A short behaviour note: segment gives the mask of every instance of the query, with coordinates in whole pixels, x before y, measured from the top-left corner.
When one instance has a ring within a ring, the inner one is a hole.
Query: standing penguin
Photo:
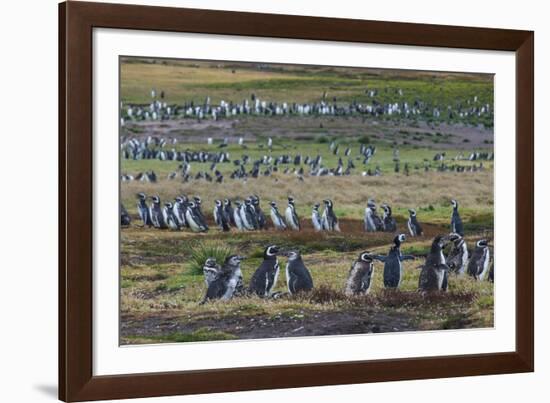
[[[245,199],[245,203],[241,205],[240,210],[240,215],[241,221],[243,228],[249,230],[253,230],[258,228],[257,219],[254,207],[250,198]]]
[[[296,230],[301,230],[299,218],[296,212],[294,197],[290,196],[288,198],[288,204],[287,208],[285,212],[285,218],[288,225],[291,229]]]
[[[177,220],[180,227],[189,227],[185,217],[187,198],[183,196],[179,196],[174,199],[176,200],[175,201],[173,207],[173,212]]]
[[[149,226],[149,227],[153,226],[152,219],[151,221],[150,209],[146,202],[146,195],[143,193],[138,193],[137,198],[138,196],[138,201],[137,205],[138,211],[139,216],[142,221],[142,227]]]
[[[462,236],[464,236],[463,224],[460,216],[458,210],[458,202],[454,199],[450,201],[453,207],[453,210],[451,218],[451,232],[456,233]]]
[[[364,225],[365,231],[370,232],[374,232],[383,230],[383,225],[382,221],[376,212],[376,205],[373,199],[369,199],[365,211],[364,221]]]
[[[271,209],[270,213],[271,219],[274,225],[277,230],[284,230],[286,229],[286,225],[283,218],[280,214],[278,210],[277,205],[275,201],[271,201],[270,203]]]
[[[449,267],[446,263],[446,260],[443,253],[443,249],[448,242],[456,240],[456,234],[451,234],[447,236],[441,235],[436,236],[432,243],[430,251],[423,266],[421,266],[421,272],[419,278],[419,289],[423,291],[446,291],[448,284],[448,275]]]
[[[171,202],[166,202],[164,207],[163,210],[163,215],[164,221],[169,228],[173,230],[180,230],[181,228],[177,218],[176,217],[173,211],[173,207]]]
[[[415,210],[413,209],[409,209],[409,213],[408,226],[411,237],[420,236],[424,233],[421,226],[417,219],[417,214]]]
[[[469,262],[467,270],[469,275],[473,277],[477,280],[484,280],[486,274],[489,267],[490,259],[490,253],[487,241],[483,239],[476,242],[476,246]]]
[[[251,279],[249,288],[251,292],[261,297],[265,297],[270,296],[273,289],[276,285],[280,267],[277,259],[277,255],[279,252],[279,248],[275,245],[271,245],[265,248],[263,256],[263,261],[254,273]]]
[[[223,200],[223,211],[227,221],[228,222],[230,226],[236,226],[234,215],[234,212],[232,207],[231,200],[230,200],[226,198],[226,199]]]
[[[121,219],[120,220],[121,226],[129,226],[131,222],[131,218],[128,212],[122,204],[120,204],[120,215]]]
[[[383,223],[384,231],[387,232],[395,232],[397,228],[396,226],[396,222],[392,215],[392,211],[390,206],[386,204],[383,204],[382,207],[384,211],[383,219]]]
[[[344,291],[346,295],[350,296],[355,295],[363,295],[368,294],[371,288],[373,280],[374,265],[373,263],[374,257],[370,252],[366,251],[360,254],[357,260],[353,262],[349,272]]]
[[[163,215],[162,210],[160,204],[160,198],[157,196],[152,196],[152,203],[150,207],[150,215],[152,223],[155,228],[163,229],[167,228]]]
[[[384,262],[384,267],[383,280],[385,288],[397,288],[400,286],[403,274],[403,267],[402,262],[405,260],[411,260],[415,257],[411,255],[402,255],[400,249],[401,244],[405,241],[406,237],[405,234],[398,234],[393,241],[394,245],[391,247],[387,256],[375,255],[374,257],[378,260]]]
[[[222,267],[218,272],[218,274],[209,284],[204,298],[201,303],[204,303],[209,300],[217,299],[221,299],[225,300],[230,299],[234,296],[238,289],[240,284],[242,284],[242,274],[240,265],[244,257],[236,255],[232,255],[227,257]]]
[[[340,231],[338,220],[335,213],[334,213],[332,200],[327,199],[324,200],[325,208],[323,213],[322,218],[323,229],[330,231]]]
[[[461,275],[465,272],[469,254],[468,253],[467,245],[463,237],[458,234],[454,234],[454,239],[452,242],[452,246],[446,258],[446,262],[449,267],[451,273]]]
[[[217,278],[221,271],[221,266],[217,263],[215,258],[207,258],[203,266],[203,272],[205,280],[207,287]]]
[[[242,206],[241,202],[236,200],[235,204],[235,208],[233,210],[233,219],[235,223],[236,228],[241,231],[245,229],[243,225],[240,212],[241,212]]]
[[[258,228],[259,229],[266,229],[267,227],[267,221],[265,215],[262,210],[260,204],[260,198],[256,195],[252,195],[251,198],[252,204],[254,208],[254,211],[256,215],[256,220]]]
[[[220,200],[215,200],[215,206],[213,212],[214,219],[216,224],[221,230],[225,232],[229,231],[229,223],[227,219],[227,217],[224,211],[223,204]]]
[[[309,291],[313,289],[313,281],[310,273],[304,264],[299,251],[291,251],[285,254],[288,256],[288,261],[286,267],[286,271],[287,287],[290,294],[295,294],[302,291]]]
[[[312,224],[315,230],[320,232],[323,228],[323,223],[319,210],[320,205],[319,203],[315,203],[312,210]]]
[[[197,212],[195,202],[189,202],[185,214],[186,220],[190,227],[192,231],[197,232],[204,232],[208,231],[208,228],[203,221],[201,217]]]
[[[195,214],[199,216],[202,223],[206,229],[208,229],[208,225],[207,225],[205,217],[202,211],[202,200],[199,196],[195,196],[193,199],[195,204],[194,210]]]

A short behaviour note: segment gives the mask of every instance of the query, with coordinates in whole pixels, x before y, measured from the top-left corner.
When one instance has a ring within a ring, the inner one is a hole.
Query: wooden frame
[[[534,370],[534,262],[533,258],[534,180],[534,33],[529,31],[476,28],[264,14],[77,2],[67,2],[59,5],[59,379],[59,398],[66,401],[75,401],[297,387],[442,377],[529,372]],[[517,217],[516,308],[516,351],[503,353],[298,365],[109,376],[92,376],[92,115],[92,29],[97,27],[304,39],[512,51],[516,53],[517,163],[516,213]]]

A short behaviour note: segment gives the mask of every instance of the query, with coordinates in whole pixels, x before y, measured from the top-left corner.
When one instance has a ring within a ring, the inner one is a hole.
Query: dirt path
[[[262,315],[250,317],[231,317],[219,319],[208,319],[188,320],[172,316],[156,315],[150,315],[144,318],[131,315],[122,315],[121,336],[124,344],[131,344],[124,341],[125,337],[154,338],[176,333],[191,333],[200,329],[207,329],[211,332],[221,331],[233,335],[239,339],[255,339],[289,337],[335,335],[376,333],[399,332],[404,331],[417,330],[411,321],[409,315],[395,313],[373,312],[363,309],[354,309],[345,311],[331,312],[304,312],[304,314],[290,316],[286,315],[272,316]]]

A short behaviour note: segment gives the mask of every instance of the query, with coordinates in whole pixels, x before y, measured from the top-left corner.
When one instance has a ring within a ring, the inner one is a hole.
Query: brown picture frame
[[[524,31],[341,19],[158,7],[78,2],[66,2],[59,5],[59,396],[63,401],[78,401],[175,395],[403,380],[526,372],[534,371],[534,56],[534,32]],[[511,51],[516,53],[516,109],[517,113],[516,146],[517,175],[516,180],[516,351],[485,354],[309,364],[107,376],[92,376],[92,263],[93,259],[92,236],[92,83],[92,32],[94,28],[111,28],[284,38]]]

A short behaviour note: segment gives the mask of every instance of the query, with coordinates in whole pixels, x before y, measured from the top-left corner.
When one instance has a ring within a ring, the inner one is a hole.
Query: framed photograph
[[[95,400],[523,372],[534,370],[533,261],[533,82],[534,33],[523,31],[110,4],[67,2],[59,5],[59,149],[60,153],[59,398],[65,401]]]

